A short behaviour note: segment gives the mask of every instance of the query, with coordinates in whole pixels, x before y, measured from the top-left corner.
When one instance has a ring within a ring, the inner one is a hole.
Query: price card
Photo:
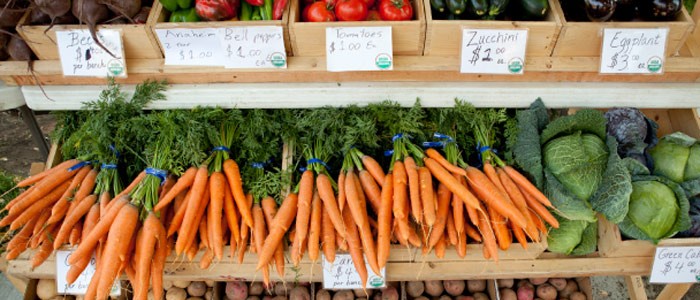
[[[224,50],[225,68],[286,68],[287,62],[286,51],[284,45],[283,31],[281,26],[248,26],[244,27],[229,27],[220,29],[220,34],[221,44]]]
[[[60,250],[56,252],[56,282],[59,295],[60,294],[80,295],[84,295],[95,272],[95,268],[96,260],[94,255],[85,269],[73,284],[68,284],[66,281],[66,275],[71,266],[68,263],[68,259],[73,252],[72,250],[67,251],[65,250]],[[115,283],[110,291],[110,295],[120,296],[121,292],[119,281],[115,281]]]
[[[126,77],[127,74],[121,35],[121,31],[103,29],[99,30],[96,34],[98,41],[94,41],[88,29],[80,29],[76,30],[56,30],[58,50],[64,76],[84,76],[105,77],[109,76],[118,77]],[[97,42],[101,43],[105,48],[100,47]],[[107,53],[104,48],[110,50]]]
[[[484,29],[469,29],[465,28],[463,31],[461,55],[461,73],[498,74],[523,74],[524,70],[525,56],[528,34],[528,30],[506,30]]]
[[[607,74],[659,74],[663,73],[663,69],[665,54],[665,50],[667,42],[668,28],[638,29],[606,28],[603,33],[603,41],[601,58],[600,73]]]
[[[326,28],[326,45],[327,71],[364,71],[387,70],[393,70],[392,28],[388,26],[383,27],[330,27]]]
[[[223,66],[223,53],[219,37],[219,31],[214,28],[195,28],[191,29],[181,28],[175,29],[155,29],[165,54],[165,64],[179,66]]]
[[[324,289],[362,289],[362,283],[358,273],[354,265],[350,254],[336,254],[335,259],[333,263],[328,262],[326,258],[322,254],[323,268],[323,283]],[[365,262],[368,273],[367,283],[365,287],[370,289],[375,288],[381,288],[386,287],[385,276],[386,268],[381,269],[381,275],[375,274],[370,267],[368,263]]]
[[[700,283],[700,246],[694,247],[657,247],[651,272],[650,282],[655,283]]]

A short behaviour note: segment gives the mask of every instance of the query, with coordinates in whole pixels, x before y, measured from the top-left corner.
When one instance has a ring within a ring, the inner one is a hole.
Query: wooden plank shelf
[[[216,67],[177,67],[163,66],[163,59],[127,59],[129,78],[117,79],[118,83],[138,83],[148,79],[166,80],[174,84],[231,83],[266,83],[333,82],[356,82],[360,81],[383,82],[391,81],[414,82],[586,82],[700,82],[700,60],[696,57],[674,57],[668,58],[664,67],[665,73],[657,75],[599,75],[599,57],[531,57],[526,60],[525,75],[498,75],[464,74],[459,72],[459,57],[396,56],[394,71],[360,72],[327,72],[325,57],[289,57],[287,69],[256,70],[250,69],[235,70]],[[44,60],[33,62],[31,71],[28,62],[0,62],[0,78],[11,78],[17,85],[35,85],[37,79],[44,85],[92,85],[105,83],[105,78],[83,77],[63,77],[59,60]]]

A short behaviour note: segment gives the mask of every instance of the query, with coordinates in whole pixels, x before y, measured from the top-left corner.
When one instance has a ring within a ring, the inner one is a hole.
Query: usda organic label
[[[361,289],[363,288],[361,279],[349,254],[336,254],[334,262],[330,263],[325,256],[322,256],[323,278],[323,285],[324,289]],[[386,268],[381,268],[381,274],[375,274],[372,270],[368,263],[364,262],[368,273],[368,277],[366,285],[364,288],[370,289],[387,287],[385,278]]]
[[[488,74],[523,74],[524,70],[525,57],[528,35],[528,30],[505,30],[483,29],[471,29],[465,28],[463,30],[461,54],[461,65],[460,72],[465,73]]]
[[[282,28],[281,26],[245,26],[243,27],[233,27],[221,28],[219,34],[221,45],[224,50],[224,66],[227,68],[287,68],[287,61]]]
[[[668,28],[634,29],[610,28],[605,28],[603,34],[603,41],[601,58],[600,73],[605,74],[662,74],[663,70],[668,31]]]
[[[387,26],[379,27],[330,27],[326,28],[326,56],[327,70],[336,72],[349,71],[380,71],[393,69],[392,27]]]

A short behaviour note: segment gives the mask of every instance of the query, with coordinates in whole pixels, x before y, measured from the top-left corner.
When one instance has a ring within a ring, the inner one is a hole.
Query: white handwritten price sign
[[[110,76],[117,77],[126,77],[127,74],[121,35],[121,31],[100,29],[96,34],[98,41],[95,41],[88,29],[83,30],[60,30],[56,31],[58,49],[64,76],[81,76],[104,77]],[[98,45],[98,42],[104,46],[103,48]],[[109,52],[104,50],[105,47]]]
[[[463,31],[461,55],[461,73],[496,74],[523,74],[524,70],[525,56],[528,34],[528,30],[506,30],[484,29],[471,29],[465,28]]]
[[[326,45],[327,71],[362,71],[393,70],[392,28],[388,26],[383,27],[330,27],[326,28]]]
[[[336,254],[335,259],[333,263],[328,262],[324,255],[322,256],[323,266],[323,283],[324,289],[362,289],[363,287],[360,277],[354,265],[350,254]],[[373,272],[368,263],[365,262],[368,273],[367,283],[365,287],[370,289],[375,288],[381,288],[386,287],[385,274],[387,269],[383,268],[380,270],[382,274],[378,275]]]
[[[700,246],[694,247],[657,247],[651,272],[650,282],[655,283],[696,283],[700,282]]]
[[[95,272],[96,258],[93,256],[90,262],[74,283],[70,284],[66,283],[66,275],[70,267],[68,260],[73,251],[60,250],[56,252],[56,280],[58,292],[60,294],[80,295],[84,295]],[[116,280],[109,295],[120,295],[121,291],[119,281]]]
[[[603,33],[603,41],[601,58],[600,73],[605,74],[662,74],[664,62],[668,31],[668,28],[636,29],[606,28]]]
[[[198,28],[194,29],[179,28],[175,29],[156,29],[156,33],[158,37],[165,54],[165,64],[179,66],[223,66],[223,53],[219,37],[219,30],[212,28]]]
[[[220,29],[220,34],[221,44],[224,49],[225,68],[286,68],[287,62],[286,51],[284,45],[283,31],[281,26],[248,26],[244,27],[229,27]]]

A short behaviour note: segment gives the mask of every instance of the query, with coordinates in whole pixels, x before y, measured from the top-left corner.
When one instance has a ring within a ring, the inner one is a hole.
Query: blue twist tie
[[[167,171],[155,168],[154,168],[149,167],[145,169],[145,172],[147,175],[151,175],[156,177],[160,179],[161,186],[163,184],[166,179],[167,175]]]
[[[384,152],[384,156],[388,157],[393,155],[394,154],[394,150],[387,150],[385,151]]]
[[[116,156],[118,159],[120,156],[120,152],[115,148],[114,144],[110,144],[109,147],[109,148]]]
[[[265,167],[266,163],[264,162],[255,162],[251,163],[251,165],[253,168],[259,169],[263,169]]]
[[[101,166],[101,168],[106,170],[107,169],[117,169],[117,165],[115,164],[109,164],[103,163]]]
[[[224,146],[219,146],[212,148],[212,151],[221,151],[230,152],[230,149],[228,147]]]
[[[69,168],[68,169],[69,172],[71,172],[79,169],[83,167],[84,166],[89,165],[92,163],[89,161],[82,161],[73,166]]]
[[[392,142],[394,142],[398,139],[403,137],[404,135],[403,133],[399,133],[395,135],[392,138]]]
[[[445,143],[441,141],[437,142],[423,142],[422,145],[425,148],[433,148],[444,147],[445,145]]]
[[[314,163],[318,163],[322,165],[328,170],[330,170],[329,166],[322,160],[321,160],[317,158],[312,158],[308,160],[307,161],[307,166]]]
[[[439,139],[445,139],[449,142],[453,142],[454,140],[451,136],[444,134],[440,134],[442,133],[435,132],[433,135],[434,138]]]
[[[482,147],[480,143],[481,142],[477,143],[476,149],[479,151],[478,156],[479,161],[482,161],[482,153],[487,152],[485,151],[490,151],[497,154],[498,152],[497,153],[496,149],[492,149],[491,147],[486,145],[483,146]]]

